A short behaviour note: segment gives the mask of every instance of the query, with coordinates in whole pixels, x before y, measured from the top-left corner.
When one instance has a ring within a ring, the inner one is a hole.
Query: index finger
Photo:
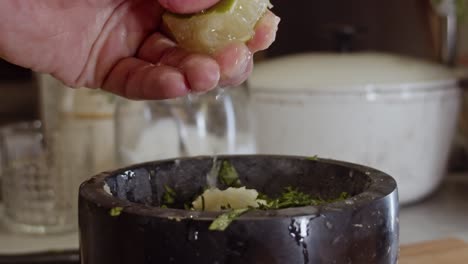
[[[159,0],[159,3],[165,8],[171,12],[176,13],[182,14],[195,13],[199,12],[212,6],[219,2],[221,0]]]

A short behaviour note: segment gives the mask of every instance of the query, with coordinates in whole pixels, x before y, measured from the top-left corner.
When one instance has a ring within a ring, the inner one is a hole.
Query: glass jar
[[[68,164],[73,162],[80,157],[88,160],[87,168],[89,169],[91,174],[83,175],[85,177],[90,177],[96,173],[113,168],[114,164],[115,151],[114,146],[114,109],[115,111],[114,97],[97,90],[83,89],[78,90],[66,89],[59,109],[59,123],[56,131],[62,139],[62,143],[66,150],[71,155],[65,155],[71,158]]]
[[[107,170],[113,169],[115,165],[114,129],[116,97],[103,91],[85,88],[73,89],[64,85],[49,75],[38,75],[41,98],[41,119],[44,124],[44,130],[47,146],[56,156],[57,167],[61,169],[58,173],[72,185],[71,191],[75,193],[71,202],[76,218],[78,210],[78,189],[81,183],[94,175]]]
[[[248,97],[246,89],[238,87],[226,89],[218,89],[202,95],[190,95],[184,98],[160,101],[133,101],[120,99],[116,109],[116,133],[118,161],[121,165],[126,165],[160,159],[204,155],[239,154],[254,154],[256,150],[255,138],[252,129],[252,122]]]
[[[37,121],[30,122],[14,123],[0,128],[0,149],[3,157],[0,163],[4,163],[4,177],[3,194],[4,214],[1,219],[5,227],[10,231],[27,234],[46,234],[61,233],[74,230],[76,226],[76,215],[73,211],[72,201],[75,196],[70,187],[73,187],[66,174],[59,173],[61,169],[57,161],[57,154],[45,146],[41,123]]]

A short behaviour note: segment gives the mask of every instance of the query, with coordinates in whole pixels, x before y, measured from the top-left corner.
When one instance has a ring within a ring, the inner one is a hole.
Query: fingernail
[[[238,75],[234,78],[228,79],[224,79],[220,81],[219,86],[222,87],[233,86],[237,86],[241,84],[246,81],[246,80],[252,71],[253,67],[253,61],[251,60],[249,60],[247,64],[247,66],[242,73]]]
[[[221,65],[222,69],[222,79],[230,79],[235,78],[243,73],[246,69],[250,60],[252,55],[250,51],[244,46],[239,45],[229,50],[225,56],[226,64]]]

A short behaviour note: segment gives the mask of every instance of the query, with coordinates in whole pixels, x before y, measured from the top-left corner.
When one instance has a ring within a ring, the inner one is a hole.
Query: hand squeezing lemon
[[[169,5],[165,5],[167,10],[162,17],[162,27],[166,33],[177,45],[183,51],[171,56],[177,58],[184,57],[184,52],[189,54],[202,56],[205,63],[190,63],[191,69],[185,70],[185,75],[192,91],[199,92],[209,91],[217,86],[236,86],[247,79],[253,68],[253,53],[267,49],[274,41],[278,24],[280,19],[270,11],[271,5],[269,0],[196,0],[205,3],[216,3],[212,5],[207,4],[205,9],[193,10],[197,12],[182,12]],[[182,1],[180,0],[172,0],[173,5]],[[171,0],[158,0],[162,3],[171,1]],[[207,63],[211,65],[210,70],[206,67]],[[217,78],[213,73],[218,72]],[[210,57],[211,62],[207,62]]]
[[[271,6],[269,0],[222,0],[209,9],[193,14],[183,15],[166,12],[163,16],[163,22],[175,40],[180,46],[189,51],[208,54],[213,54],[225,47],[231,43],[236,42],[246,43],[254,37],[255,33],[255,28],[258,22],[265,14]]]
[[[252,54],[268,48],[275,39],[279,18],[268,10],[269,4],[268,0],[121,0],[65,1],[63,5],[53,4],[58,1],[26,1],[19,6],[16,0],[1,0],[0,8],[0,57],[10,63],[42,73],[52,75],[67,87],[84,87],[100,89],[131,99],[146,100],[160,100],[183,97],[191,93],[205,92],[220,86],[236,86],[248,78],[253,66]]]

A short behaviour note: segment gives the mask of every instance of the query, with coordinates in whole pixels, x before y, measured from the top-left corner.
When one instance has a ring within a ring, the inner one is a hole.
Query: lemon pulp
[[[252,207],[253,208],[257,208],[261,204],[267,203],[263,200],[258,199],[258,191],[251,189],[246,189],[246,187],[236,188],[231,187],[225,190],[221,190],[216,188],[206,190],[203,194],[198,197],[192,204],[195,210],[212,211],[220,211],[224,209],[240,209]]]
[[[179,45],[183,48],[190,51],[195,52],[211,54],[233,42],[246,42],[254,36],[256,24],[271,6],[269,0],[222,0],[211,8],[196,14],[190,15],[179,15],[167,12],[163,16],[163,22]]]

